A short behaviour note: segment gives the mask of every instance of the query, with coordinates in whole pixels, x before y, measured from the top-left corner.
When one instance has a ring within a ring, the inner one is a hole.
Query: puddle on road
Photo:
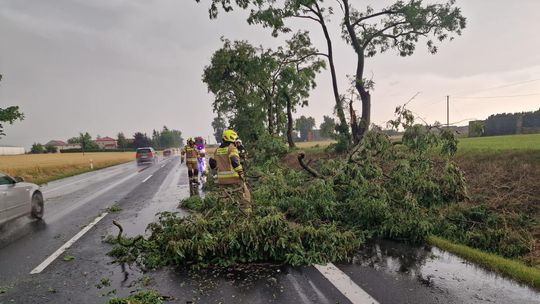
[[[413,280],[417,280],[425,286],[454,295],[464,303],[540,303],[540,293],[532,289],[477,266],[450,253],[431,246],[415,246],[389,241],[382,241],[364,250],[352,261],[356,264],[373,268],[379,271],[384,271],[394,276],[408,277]]]

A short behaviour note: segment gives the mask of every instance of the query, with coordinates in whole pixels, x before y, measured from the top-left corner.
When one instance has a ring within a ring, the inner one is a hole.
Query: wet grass
[[[101,169],[134,160],[134,152],[101,152],[99,153],[72,153],[60,154],[62,153],[50,154],[0,156],[0,171],[12,176],[22,176],[26,181],[38,184],[44,184],[51,181],[76,175],[99,169]],[[93,169],[89,166],[92,161]]]
[[[442,238],[432,236],[428,238],[428,243],[457,255],[465,259],[502,275],[513,279],[517,281],[528,285],[540,291],[540,269],[535,267],[530,267],[520,262],[514,260],[510,260],[499,256],[481,251],[464,245],[453,243]]]

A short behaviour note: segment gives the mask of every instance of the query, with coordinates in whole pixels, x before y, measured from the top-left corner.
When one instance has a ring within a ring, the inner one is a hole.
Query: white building
[[[25,148],[21,147],[2,146],[0,146],[0,155],[16,155],[25,154]]]

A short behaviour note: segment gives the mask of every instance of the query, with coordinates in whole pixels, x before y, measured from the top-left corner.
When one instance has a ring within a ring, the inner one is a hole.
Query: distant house
[[[56,147],[58,152],[62,151],[60,150],[75,149],[80,149],[82,145],[78,144],[70,144],[60,140],[52,140],[45,144],[45,146],[52,146]]]
[[[117,149],[118,147],[117,140],[114,139],[109,137],[100,137],[96,139],[95,142],[100,149]]]

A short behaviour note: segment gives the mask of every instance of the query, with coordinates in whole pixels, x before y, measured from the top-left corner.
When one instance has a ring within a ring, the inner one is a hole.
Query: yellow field
[[[92,160],[94,170],[134,160],[135,156],[135,152],[99,152],[97,153],[85,153],[84,157],[82,153],[31,154],[10,156],[0,156],[0,171],[12,176],[21,176],[27,181],[42,184],[57,179],[82,173],[93,170],[89,167]]]
[[[335,142],[336,141],[328,140],[322,140],[324,141],[319,141],[301,142],[297,142],[295,143],[298,148],[303,149],[312,148],[317,147],[324,148]]]

